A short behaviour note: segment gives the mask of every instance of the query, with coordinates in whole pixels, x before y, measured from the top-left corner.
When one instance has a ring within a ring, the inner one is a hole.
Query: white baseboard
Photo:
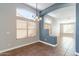
[[[39,42],[49,45],[53,47],[56,47],[57,45],[58,44],[55,45],[42,41]]]
[[[12,48],[6,49],[5,49],[1,51],[0,52],[1,53],[8,51],[19,48],[25,46],[35,43],[39,42],[40,41],[35,41],[27,44],[25,44],[18,46]]]
[[[75,52],[75,55],[79,56],[79,53],[77,52]]]
[[[44,42],[39,40],[40,41],[36,41],[26,44],[25,44],[18,46],[12,48],[6,49],[5,49],[1,51],[0,52],[1,53],[8,51],[19,48],[25,46],[35,43],[39,42],[49,45],[53,47],[56,47],[57,45],[58,44],[54,45],[53,45],[49,43]]]

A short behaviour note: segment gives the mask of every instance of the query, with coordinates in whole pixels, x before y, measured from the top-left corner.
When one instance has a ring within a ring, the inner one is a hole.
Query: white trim
[[[55,47],[58,45],[56,43],[55,45],[42,41],[40,41],[40,42],[50,46]]]
[[[74,54],[79,56],[79,53],[78,52],[74,52],[76,53]]]
[[[39,42],[40,41],[35,41],[27,44],[25,44],[18,46],[11,48],[2,50],[1,52],[0,50],[0,53],[4,52],[15,49],[25,46],[35,43]]]
[[[1,52],[0,50],[0,53],[8,51],[19,48],[25,46],[35,43],[39,42],[49,45],[53,47],[56,47],[57,45],[58,44],[54,45],[50,44],[51,43],[47,43],[43,41],[38,40],[40,41],[36,41],[26,44],[25,44],[18,46],[11,48],[2,50]]]

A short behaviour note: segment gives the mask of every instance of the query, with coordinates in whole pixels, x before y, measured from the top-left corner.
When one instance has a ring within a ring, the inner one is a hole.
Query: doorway
[[[60,40],[61,38],[60,42],[62,47],[67,50],[66,53],[68,55],[70,54],[68,53],[72,53],[70,55],[72,54],[73,56],[75,49],[75,38],[74,40],[75,32],[75,24],[73,23],[63,23],[61,24],[60,25]]]

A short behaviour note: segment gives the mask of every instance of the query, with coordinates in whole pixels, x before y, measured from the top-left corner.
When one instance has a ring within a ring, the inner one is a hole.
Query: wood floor
[[[69,49],[71,48],[64,48],[64,47],[60,45],[56,47],[53,47],[40,42],[39,42],[26,46],[16,49],[2,53],[3,54],[0,54],[2,56],[74,56],[73,49],[74,48]]]

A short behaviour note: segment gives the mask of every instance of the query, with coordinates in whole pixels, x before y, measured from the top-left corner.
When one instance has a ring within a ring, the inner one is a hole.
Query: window
[[[74,29],[73,31],[74,27],[74,24],[64,24],[63,27],[64,31],[63,29],[63,33],[74,33]]]
[[[16,24],[17,22],[17,39],[30,37],[35,37],[36,35],[36,23],[33,21],[26,21],[17,19]]]
[[[18,12],[19,10],[18,9],[16,14],[17,20],[16,20],[16,32],[17,32],[17,39],[30,38],[30,37],[35,37],[36,36],[36,22],[33,21],[33,20],[30,19],[27,19],[28,17],[27,18],[23,15],[23,13],[20,12]],[[23,9],[22,12],[23,12]],[[20,10],[21,11],[21,10]],[[27,11],[26,12],[27,12]]]
[[[49,36],[52,32],[51,28],[51,24],[45,23],[44,25],[44,29],[48,29],[49,33]]]
[[[49,19],[45,19],[44,22],[44,29],[48,29],[49,33],[50,36],[52,33],[52,21]]]
[[[27,38],[27,21],[24,21],[21,19],[22,20],[18,19],[16,20],[17,26],[17,39],[23,38]]]
[[[19,8],[17,8],[16,11],[16,16],[18,16],[26,18],[33,20],[34,18],[35,17],[32,17],[36,15],[32,12],[31,11]]]
[[[34,22],[28,22],[28,37],[32,37],[36,36],[36,23]]]

